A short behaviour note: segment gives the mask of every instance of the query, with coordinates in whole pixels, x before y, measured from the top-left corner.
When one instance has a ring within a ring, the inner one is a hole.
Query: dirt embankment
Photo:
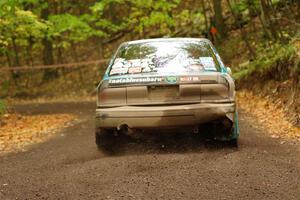
[[[238,81],[238,88],[244,92],[242,93],[248,93],[248,97],[254,96],[256,98],[263,99],[267,101],[271,105],[285,115],[281,116],[285,119],[283,120],[288,120],[291,124],[299,128],[300,126],[300,38],[291,43],[295,49],[294,53],[290,56],[281,58],[276,60],[267,68],[265,67],[263,62],[257,66],[256,70],[252,73],[239,80]],[[249,99],[249,103],[255,101],[255,99]]]
[[[300,82],[296,82],[293,78],[282,82],[281,81],[269,80],[262,80],[250,83],[251,81],[243,85],[242,89],[239,89],[244,93],[248,93],[249,101],[250,105],[257,98],[266,100],[275,108],[279,110],[284,113],[284,118],[290,122],[296,127],[300,127]],[[253,95],[255,98],[252,99]]]
[[[281,139],[283,144],[287,139],[292,139],[292,141],[300,141],[300,127],[295,126],[291,121],[296,120],[296,113],[292,114],[291,112],[290,116],[287,116],[287,110],[291,108],[287,107],[283,107],[280,97],[274,103],[275,97],[264,97],[253,94],[255,92],[245,89],[238,92],[237,97],[239,108],[245,111],[255,119],[255,123],[262,129],[269,133],[271,137],[277,139]],[[296,103],[291,103],[291,106],[295,106]]]

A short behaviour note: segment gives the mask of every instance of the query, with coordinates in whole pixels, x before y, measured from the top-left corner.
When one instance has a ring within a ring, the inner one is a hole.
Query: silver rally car
[[[132,41],[124,43],[120,46],[111,61],[102,80],[97,89],[96,130],[96,143],[100,149],[106,144],[102,138],[109,137],[112,141],[118,134],[130,131],[149,130],[154,133],[154,129],[164,130],[177,129],[192,130],[197,133],[202,134],[201,126],[210,126],[203,133],[210,138],[225,141],[236,144],[239,135],[236,104],[235,99],[235,85],[229,69],[224,66],[220,57],[209,40],[192,38],[173,38],[169,39],[151,39]]]

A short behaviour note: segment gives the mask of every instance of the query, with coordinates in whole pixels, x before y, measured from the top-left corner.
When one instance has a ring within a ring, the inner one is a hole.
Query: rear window
[[[121,47],[117,53],[109,72],[109,76],[120,75],[143,74],[186,74],[197,73],[205,71],[220,71],[220,66],[209,44],[202,41],[152,41],[150,42],[127,44]]]

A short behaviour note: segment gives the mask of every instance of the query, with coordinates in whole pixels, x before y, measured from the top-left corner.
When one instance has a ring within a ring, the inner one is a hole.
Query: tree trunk
[[[205,23],[205,35],[208,39],[212,39],[210,37],[209,31],[210,32],[209,28],[209,24],[208,19],[206,12],[206,8],[204,0],[201,0],[201,4],[204,17]]]
[[[20,63],[18,50],[17,45],[15,40],[17,39],[13,36],[12,38],[12,42],[14,53],[15,58],[14,65],[16,66],[20,66]],[[12,78],[14,81],[16,85],[18,85],[18,81],[16,79],[20,78],[19,77],[19,73],[15,71],[12,71],[12,75],[11,73]]]
[[[15,40],[16,39],[13,35],[12,40],[13,47],[15,59],[14,65],[16,66],[20,66],[19,55],[17,46]]]
[[[52,41],[45,35],[42,42],[44,48],[43,51],[43,61],[44,65],[50,65],[54,64],[53,50]],[[54,78],[58,76],[57,70],[55,69],[45,69],[44,75],[43,76],[43,80],[49,80]],[[45,20],[48,20],[49,12],[49,8],[47,7],[41,11],[41,18]]]
[[[297,10],[299,10],[300,8],[300,1],[297,1],[296,11]],[[300,18],[300,12],[296,12],[296,19],[298,19]],[[299,20],[297,20],[297,21],[298,21]]]
[[[222,13],[222,4],[221,0],[213,0],[214,10],[214,18],[216,27],[218,31],[219,35],[221,39],[227,37],[226,27],[224,21],[224,19]]]
[[[5,53],[7,61],[8,67],[12,67],[13,65],[11,61],[9,53],[6,51],[5,52]]]
[[[260,0],[260,6],[262,19],[264,24],[266,24],[266,25],[270,32],[273,40],[277,40],[278,39],[278,35],[276,31],[273,23],[270,17],[269,7],[268,6],[266,1],[264,0]]]
[[[252,0],[248,0],[248,5],[258,17],[260,22],[261,23],[264,34],[270,39],[272,39],[272,36],[268,29],[266,24],[262,17],[262,16],[259,12],[259,11],[256,7],[253,1]]]
[[[248,0],[246,1],[247,5],[247,9],[248,7],[250,21],[249,23],[251,24],[253,31],[253,32],[256,36],[258,32],[257,29],[255,22],[255,20],[253,23],[253,19],[257,16],[257,14],[254,7],[255,6],[253,1],[252,0]]]
[[[241,33],[242,39],[244,40],[245,44],[247,47],[249,51],[250,55],[250,56],[252,59],[256,57],[256,55],[249,42],[247,37],[246,33],[241,25],[241,24],[236,15],[234,12],[234,11],[231,5],[230,0],[227,0],[227,3],[229,7],[236,24],[238,26]]]

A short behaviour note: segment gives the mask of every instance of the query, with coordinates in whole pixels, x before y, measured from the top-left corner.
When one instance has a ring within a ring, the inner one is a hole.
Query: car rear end
[[[215,132],[220,132],[220,138],[231,139],[238,136],[234,128],[236,117],[235,90],[234,82],[230,75],[221,69],[219,64],[219,69],[211,70],[204,70],[190,73],[190,71],[183,71],[175,73],[145,73],[119,74],[116,76],[106,76],[99,86],[98,90],[96,116],[96,126],[98,129],[113,130],[120,130],[124,128],[136,130],[156,129],[154,128],[164,129],[186,127],[190,127],[198,131],[199,125],[212,123],[215,128]],[[218,57],[214,57],[216,63]],[[111,69],[106,72],[109,73]],[[219,130],[221,126],[222,131]]]

